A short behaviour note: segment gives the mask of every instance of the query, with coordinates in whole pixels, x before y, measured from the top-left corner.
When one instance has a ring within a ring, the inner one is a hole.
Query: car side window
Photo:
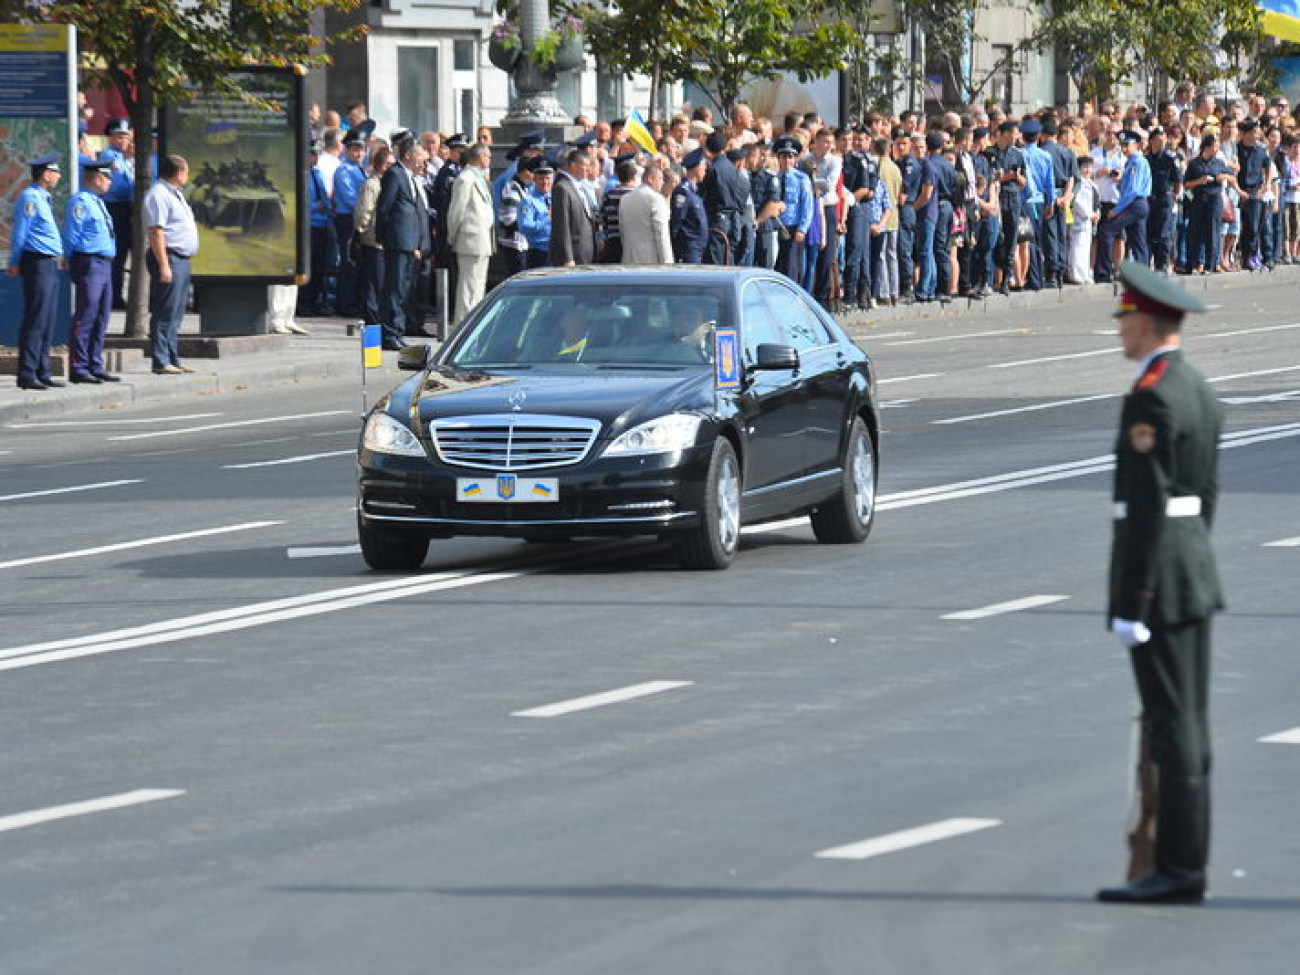
[[[776,282],[762,281],[758,285],[772,317],[781,330],[782,338],[776,340],[803,351],[827,345],[831,340],[826,328],[804,298],[792,289]]]
[[[745,287],[742,297],[742,321],[743,343],[747,360],[752,363],[757,360],[757,347],[762,344],[786,344],[786,340],[775,316],[757,282],[753,282]]]

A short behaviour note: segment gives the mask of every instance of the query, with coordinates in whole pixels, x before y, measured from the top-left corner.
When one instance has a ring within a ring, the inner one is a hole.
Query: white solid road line
[[[1245,405],[1284,402],[1300,398],[1300,390],[1291,390],[1283,392],[1250,396],[1222,397],[1222,402],[1229,405]]]
[[[289,559],[295,559],[346,555],[361,554],[360,544],[351,545],[311,547],[291,547],[287,549],[286,554]]]
[[[109,437],[109,441],[129,441],[141,439],[178,436],[214,430],[235,428],[347,414],[355,411],[343,410],[330,410],[317,412],[261,418],[249,420],[196,426],[178,429],[155,431]]]
[[[994,819],[955,818],[825,850],[815,854],[816,858],[827,859],[862,860],[955,837],[1001,825],[1001,821]]]
[[[1014,612],[1022,611],[1048,605],[1069,599],[1067,595],[1035,595],[979,608],[946,614],[940,618],[947,620],[961,620],[965,621],[982,619]]]
[[[1030,365],[1107,355],[1119,354],[1121,350],[1117,347],[1075,353],[1042,357],[1038,358],[1008,362],[986,364],[986,368],[1001,369]]]
[[[691,681],[680,681],[658,680],[544,706],[511,713],[515,717],[552,717],[619,703],[692,685]]]
[[[1280,367],[1221,376],[1207,378],[1207,382],[1212,383],[1228,382],[1239,379],[1280,374],[1300,370],[1300,364],[1284,367]]]
[[[32,429],[103,426],[138,425],[178,422],[184,420],[213,418],[225,415],[218,412],[204,413],[147,418],[125,418],[105,420],[45,421],[25,423],[10,423],[5,425],[11,429]]]
[[[1062,407],[1083,403],[1116,398],[1118,394],[1100,394],[1094,395],[994,411],[979,414],[969,415],[931,421],[935,425],[942,425],[955,424]]]
[[[1264,547],[1300,547],[1300,536],[1297,536],[1266,543],[1264,543]]]
[[[356,454],[355,447],[350,449],[295,456],[267,461],[222,465],[222,469],[247,469],[285,465],[305,462],[320,459],[344,456],[352,456]]]
[[[1294,728],[1286,731],[1266,736],[1259,739],[1259,743],[1300,744],[1300,728]]]
[[[1,569],[65,560],[170,543],[179,541],[282,525],[283,521],[260,521],[153,537],[78,550],[0,562]]]
[[[905,346],[974,338],[1000,336],[1010,334],[1019,334],[1025,330],[1008,328],[991,331],[972,333],[963,333],[948,335],[943,335],[904,341],[898,341],[882,343],[887,346]]]
[[[882,385],[927,379],[939,378],[945,375],[944,373],[931,373],[927,374],[919,374],[908,376],[878,379],[877,385]]]
[[[920,401],[918,398],[907,398],[894,400],[881,401],[877,404],[880,409],[889,409],[902,408]]]
[[[72,818],[162,800],[176,798],[185,794],[184,790],[166,789],[142,789],[130,792],[0,817],[0,832],[20,829],[62,819]]]
[[[1300,328],[1300,323],[1285,324],[1213,333],[1205,333],[1194,335],[1197,341],[1210,338],[1230,337],[1286,330],[1292,330]]]
[[[504,572],[458,572],[425,574],[317,592],[118,630],[0,650],[0,671],[9,670],[134,648],[234,631],[281,621],[313,616],[433,592],[505,580],[542,571],[542,566]]]
[[[0,496],[0,502],[74,493],[96,490],[142,483],[140,479],[126,479],[104,482],[100,482],[63,488],[52,489]]]

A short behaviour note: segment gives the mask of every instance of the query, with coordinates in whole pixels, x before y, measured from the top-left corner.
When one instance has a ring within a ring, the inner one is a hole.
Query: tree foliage
[[[353,39],[361,28],[322,39],[313,37],[306,25],[315,10],[349,11],[357,8],[361,0],[0,0],[0,13],[9,21],[65,23],[77,27],[85,85],[114,88],[126,105],[135,131],[141,135],[152,131],[156,106],[162,102],[189,97],[195,87],[235,96],[249,97],[230,80],[229,71],[250,65],[318,67],[330,62],[324,44]],[[143,192],[152,181],[148,137],[137,136],[140,150],[136,156],[136,207],[132,267],[144,268]],[[136,337],[144,334],[142,274],[132,274],[127,333]]]
[[[583,18],[591,51],[610,69],[628,74],[642,73],[677,82],[691,82],[700,86],[720,110],[735,103],[746,84],[757,79],[773,79],[783,72],[793,73],[803,82],[840,69],[854,37],[848,23],[829,15],[834,5],[828,0],[623,0],[613,12],[592,4],[578,4],[570,7]]]
[[[1085,4],[1057,1],[1037,37],[1041,45],[1056,45],[1083,100],[1113,97],[1116,88],[1143,72],[1159,73],[1166,77],[1201,84],[1226,76],[1233,70],[1227,56],[1240,46],[1253,50],[1259,36],[1259,10],[1253,0],[1094,0]]]

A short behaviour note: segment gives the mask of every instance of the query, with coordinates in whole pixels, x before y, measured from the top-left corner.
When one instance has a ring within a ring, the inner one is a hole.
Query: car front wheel
[[[364,519],[358,518],[358,535],[364,560],[371,569],[379,571],[411,571],[419,568],[427,557],[429,539],[404,534],[387,529],[383,529],[367,524]]]
[[[676,554],[681,567],[689,569],[712,570],[726,569],[732,562],[737,552],[741,525],[741,476],[734,448],[727,439],[721,437],[715,442],[707,476],[700,526],[676,539]]]
[[[840,489],[832,498],[817,506],[811,515],[812,528],[819,542],[833,544],[849,544],[863,542],[868,536],[873,526],[876,504],[877,470],[875,447],[862,419],[858,416],[853,421],[842,462],[842,481]]]

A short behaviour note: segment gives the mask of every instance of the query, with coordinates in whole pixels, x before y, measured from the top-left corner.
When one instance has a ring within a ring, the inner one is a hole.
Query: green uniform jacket
[[[1181,351],[1175,350],[1157,355],[1125,398],[1116,453],[1114,500],[1126,507],[1126,516],[1115,519],[1110,578],[1109,617],[1141,621],[1152,627],[1175,625],[1205,618],[1224,607],[1223,596],[1209,537],[1217,499],[1217,453],[1224,412],[1202,376],[1184,361]],[[1166,514],[1169,498],[1200,498],[1200,516],[1176,517]]]

